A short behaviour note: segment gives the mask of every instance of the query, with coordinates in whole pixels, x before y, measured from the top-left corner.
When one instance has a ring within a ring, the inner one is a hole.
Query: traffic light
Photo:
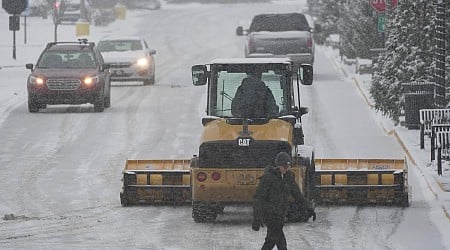
[[[13,15],[18,15],[22,13],[26,9],[28,4],[27,1],[28,0],[2,0],[2,7],[8,14]]]
[[[61,4],[59,1],[55,1],[55,3],[53,5],[54,10],[58,10],[59,12]]]
[[[59,19],[61,11],[61,2],[58,0],[56,0],[53,4],[53,17],[55,24],[59,23],[60,20]]]

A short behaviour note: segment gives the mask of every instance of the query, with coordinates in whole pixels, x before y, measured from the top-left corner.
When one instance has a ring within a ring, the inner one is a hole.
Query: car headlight
[[[137,60],[136,64],[140,67],[145,67],[149,65],[149,62],[147,58],[141,58]]]
[[[83,77],[82,81],[84,85],[90,86],[98,82],[99,78],[98,76],[88,76],[84,78]]]
[[[40,86],[44,85],[45,81],[45,79],[41,77],[31,76],[30,79],[30,83],[34,85]]]

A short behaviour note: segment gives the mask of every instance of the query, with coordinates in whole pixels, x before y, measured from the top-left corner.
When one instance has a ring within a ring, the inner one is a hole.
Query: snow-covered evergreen
[[[370,49],[384,47],[386,51],[381,54],[374,66],[373,83],[370,91],[375,103],[376,108],[396,121],[399,121],[404,105],[402,84],[423,81],[434,81],[435,75],[435,40],[436,34],[435,30],[436,6],[438,0],[420,0],[398,1],[397,8],[386,13],[384,42],[377,30],[377,13],[371,9],[369,1],[365,0],[348,1],[344,0],[322,0],[318,1],[307,1],[311,9],[319,9],[318,16],[318,21],[322,24],[324,32],[318,37],[322,39],[332,33],[336,32],[340,34],[341,40],[340,53],[349,58],[363,57],[361,58],[370,58]],[[447,29],[447,37],[449,37],[450,29],[450,0],[444,0],[446,4]],[[447,38],[447,49],[446,72],[450,71],[450,66],[448,53],[450,46]],[[450,77],[446,73],[446,81],[448,85]]]

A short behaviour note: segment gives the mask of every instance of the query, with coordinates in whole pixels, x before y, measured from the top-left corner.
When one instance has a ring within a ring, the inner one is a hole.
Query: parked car
[[[47,44],[35,66],[31,63],[26,64],[26,68],[32,70],[27,80],[28,100],[28,106],[29,112],[37,112],[41,109],[46,108],[48,104],[81,104],[90,103],[94,105],[94,112],[102,112],[106,108],[110,107],[110,100],[111,98],[109,64],[105,64],[102,56],[93,42],[89,42],[85,39],[81,39],[77,42],[52,42]]]
[[[356,61],[356,67],[355,72],[358,74],[371,74],[372,72],[372,60],[370,59],[357,58]]]
[[[101,40],[98,43],[98,48],[111,68],[111,81],[143,81],[144,85],[155,84],[155,65],[154,54],[156,54],[156,50],[150,49],[147,43],[143,38],[137,37],[123,37],[119,38],[113,38]]]
[[[325,43],[325,45],[336,49],[340,47],[340,35],[338,34],[331,34],[326,38]]]

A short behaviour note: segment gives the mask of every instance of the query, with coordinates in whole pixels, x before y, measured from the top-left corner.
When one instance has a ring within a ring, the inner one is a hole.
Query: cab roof
[[[210,62],[210,64],[268,64],[272,63],[279,64],[290,64],[293,62],[288,58],[221,58],[219,59],[215,59]]]

